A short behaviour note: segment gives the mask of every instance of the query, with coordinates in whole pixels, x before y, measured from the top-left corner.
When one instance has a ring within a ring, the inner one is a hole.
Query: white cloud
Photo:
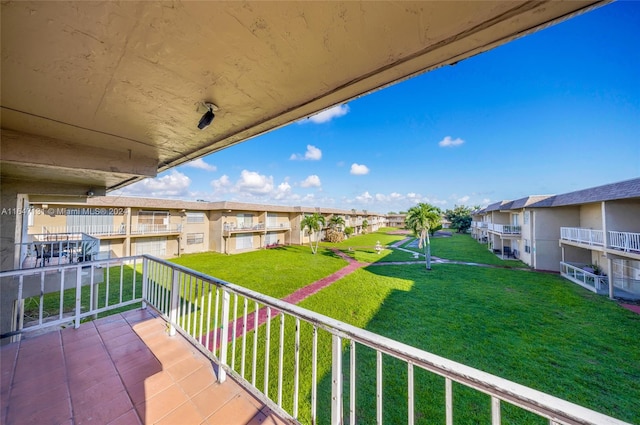
[[[366,191],[360,195],[356,196],[355,199],[358,202],[366,204],[371,202],[374,198],[368,191]]]
[[[300,183],[300,186],[304,188],[313,187],[319,187],[321,186],[321,182],[319,176],[315,175],[309,175],[305,180]]]
[[[212,171],[212,172],[217,170],[217,167],[213,165],[207,163],[201,158],[197,159],[185,164],[185,166],[204,170],[208,171]]]
[[[468,196],[464,196],[462,197],[457,199],[457,203],[460,204],[465,204],[469,201],[470,197]]]
[[[290,160],[320,160],[322,157],[322,151],[318,148],[312,145],[307,145],[307,150],[303,156],[299,154],[293,154],[290,156]]]
[[[314,123],[319,124],[331,121],[334,118],[340,117],[346,115],[350,110],[348,105],[344,104],[345,105],[338,105],[331,108],[325,110],[317,114],[308,117],[308,120],[304,120],[301,122],[310,121]]]
[[[259,173],[246,170],[243,170],[239,179],[236,185],[237,190],[241,192],[247,192],[256,195],[263,195],[271,192],[274,188],[273,181],[273,177],[271,176],[260,175]]]
[[[225,193],[231,185],[230,179],[227,175],[223,175],[218,179],[211,181],[211,185],[214,190],[214,192],[216,192],[221,193],[219,192]]]
[[[278,185],[273,195],[273,199],[280,200],[284,199],[290,196],[291,194],[291,189],[292,189],[288,182],[285,181]]]
[[[189,188],[192,180],[184,174],[174,169],[168,174],[154,178],[149,178],[133,184],[113,193],[112,195],[127,195],[165,198],[170,197],[186,198],[190,196]]]
[[[437,144],[441,147],[454,147],[462,145],[465,141],[459,138],[453,139],[452,140],[451,136],[447,136]]]
[[[365,175],[369,173],[369,169],[366,165],[356,164],[358,163],[353,163],[350,170],[350,174],[355,175]]]

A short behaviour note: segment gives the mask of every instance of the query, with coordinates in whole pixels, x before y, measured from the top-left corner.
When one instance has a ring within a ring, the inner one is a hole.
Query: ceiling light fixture
[[[207,108],[207,112],[203,115],[198,124],[198,128],[201,130],[209,126],[215,117],[214,111],[218,111],[218,107],[214,104],[209,102],[204,102],[204,106]]]

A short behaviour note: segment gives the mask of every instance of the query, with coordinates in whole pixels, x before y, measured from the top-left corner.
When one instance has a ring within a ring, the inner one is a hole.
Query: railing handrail
[[[231,283],[149,255],[143,255],[147,259],[158,262],[170,268],[190,275],[205,282],[224,287],[233,292],[315,325],[336,336],[348,338],[359,343],[410,363],[473,388],[526,410],[568,423],[574,423],[600,425],[622,425],[627,423],[592,410],[542,392],[425,351],[303,308]]]

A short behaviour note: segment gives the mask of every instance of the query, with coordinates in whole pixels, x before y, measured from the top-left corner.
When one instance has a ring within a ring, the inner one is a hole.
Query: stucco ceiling
[[[1,6],[2,66],[2,178],[7,179],[30,179],[113,189],[239,142],[414,75],[473,56],[522,35],[605,2],[595,1],[395,2],[164,2],[146,1],[124,2],[3,2]],[[211,101],[220,108],[212,125],[201,132],[196,126],[204,111],[201,101]]]

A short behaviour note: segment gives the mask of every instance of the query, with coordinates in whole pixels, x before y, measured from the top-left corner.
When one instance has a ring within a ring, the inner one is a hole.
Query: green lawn
[[[405,238],[405,235],[392,235],[387,233],[388,231],[396,229],[390,228],[383,228],[375,232],[353,236],[339,243],[320,242],[322,247],[331,247],[341,249],[347,249],[350,247],[375,247],[377,241],[379,241],[382,246],[389,245]]]
[[[309,246],[286,246],[277,248],[255,251],[233,255],[226,255],[212,252],[184,255],[178,258],[171,259],[170,261],[226,281],[237,284],[276,298],[281,298],[292,293],[296,290],[328,275],[347,265],[347,261],[327,249],[320,249],[316,255],[311,254]]]
[[[382,249],[380,253],[376,252],[375,247],[379,241],[382,248],[404,239],[406,235],[391,235],[386,232],[397,229],[391,228],[383,228],[375,232],[354,236],[344,241],[337,243],[322,242],[321,246],[325,248],[333,248],[341,250],[342,252],[358,261],[370,263],[379,262],[412,261],[415,259],[412,254],[398,250],[388,249]]]
[[[451,264],[439,264],[429,273],[420,265],[378,266],[361,269],[302,302],[300,306],[562,398],[633,423],[640,422],[640,317],[555,275],[513,270],[485,268]],[[385,423],[406,423],[406,364],[384,356],[384,377]],[[416,423],[444,423],[444,380],[421,371],[416,373]],[[358,345],[357,349],[358,369],[357,417],[359,423],[375,423],[375,352]],[[454,389],[456,423],[490,423],[490,398],[455,384]],[[320,423],[327,423],[330,392],[330,336],[321,331],[319,355]],[[301,365],[302,423],[309,423],[311,336],[309,326],[303,325]],[[279,318],[271,323],[271,346],[270,395],[276,395]],[[284,377],[290,385],[293,375],[293,318],[286,321]],[[536,424],[545,422],[528,413],[510,406],[503,406],[503,424]],[[257,386],[262,390],[265,329],[262,325],[260,334]],[[345,380],[348,384],[348,351],[345,347],[343,359]],[[293,395],[284,393],[283,406],[291,410]],[[253,346],[250,333],[247,346]]]
[[[555,275],[454,265],[437,265],[429,274],[418,266],[371,267],[348,276],[324,291],[303,302],[305,307],[445,357],[540,390],[628,421],[639,423],[640,414],[640,317]],[[390,406],[399,406],[404,398],[402,377],[405,365],[389,369],[385,387],[399,388],[388,392]],[[466,408],[473,412],[488,412],[489,404],[481,401],[482,397],[470,397]],[[375,398],[359,410],[364,417],[372,410]],[[365,366],[361,380],[370,381],[374,376]],[[519,416],[506,423],[524,423],[528,421]],[[426,423],[440,422],[440,418],[434,418]],[[425,407],[435,400],[427,398]],[[342,302],[338,306],[334,301],[338,297]],[[470,418],[459,423],[473,423]]]
[[[488,250],[485,244],[480,244],[469,235],[453,233],[451,237],[435,237],[430,239],[432,256],[454,261],[471,262],[501,266],[514,268],[527,267],[525,264],[518,260],[503,260]],[[404,248],[423,253],[421,249],[408,247],[406,243]]]

